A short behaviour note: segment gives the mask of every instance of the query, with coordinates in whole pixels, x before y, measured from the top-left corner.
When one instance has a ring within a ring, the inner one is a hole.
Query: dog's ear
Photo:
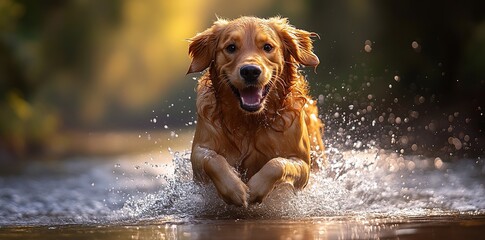
[[[226,24],[227,26],[227,21],[223,19],[218,19],[214,24],[214,25],[203,32],[199,33],[195,36],[189,40],[189,54],[192,59],[191,64],[187,73],[188,74],[196,72],[200,72],[208,68],[215,57],[215,51],[220,32]]]
[[[270,18],[269,20],[273,27],[277,32],[283,42],[285,48],[296,61],[306,66],[310,66],[315,67],[319,64],[319,60],[317,56],[313,53],[313,42],[311,37],[319,37],[318,34],[312,32],[308,32],[304,30],[297,29],[290,24],[286,18],[274,17],[276,18]]]

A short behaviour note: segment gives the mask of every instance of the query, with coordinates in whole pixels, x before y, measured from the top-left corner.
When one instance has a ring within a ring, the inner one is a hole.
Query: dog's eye
[[[269,44],[266,44],[263,46],[263,50],[267,52],[272,52],[270,51],[274,48]]]
[[[234,53],[236,50],[236,46],[235,44],[231,44],[226,47],[226,51],[229,53]]]

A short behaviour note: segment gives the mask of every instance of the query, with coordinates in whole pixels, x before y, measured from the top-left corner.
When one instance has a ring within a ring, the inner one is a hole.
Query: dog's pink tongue
[[[260,104],[261,100],[263,97],[263,90],[262,88],[252,87],[248,87],[240,91],[240,96],[243,104],[248,105],[253,105]]]

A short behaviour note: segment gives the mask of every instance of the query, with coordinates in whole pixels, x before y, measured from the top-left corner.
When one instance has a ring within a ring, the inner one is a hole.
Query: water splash
[[[117,157],[111,160],[87,161],[83,159],[66,160],[59,165],[31,164],[20,175],[0,177],[0,225],[112,224],[138,222],[183,222],[208,219],[285,219],[291,220],[327,217],[390,217],[403,218],[411,216],[423,216],[457,214],[485,214],[485,164],[483,159],[471,160],[461,159],[459,164],[444,161],[439,158],[428,158],[420,156],[404,156],[399,153],[370,148],[361,150],[340,151],[334,148],[327,148],[329,164],[326,168],[312,174],[308,185],[304,190],[295,192],[288,185],[282,185],[273,192],[263,204],[253,205],[246,209],[227,205],[219,198],[213,185],[199,186],[192,181],[192,172],[188,152],[173,152],[173,163],[164,163],[165,158],[157,154],[151,155]]]
[[[188,153],[175,153],[173,162],[174,166],[174,174],[163,177],[165,182],[157,191],[132,196],[116,214],[118,220],[142,221],[146,220],[181,221],[200,219],[295,219],[314,217],[343,216],[375,216],[398,217],[439,215],[456,213],[485,214],[485,189],[482,181],[485,177],[483,161],[467,162],[468,167],[463,167],[449,163],[438,162],[440,160],[415,156],[403,156],[394,152],[380,151],[376,149],[340,152],[334,148],[328,151],[330,163],[327,168],[312,174],[308,186],[302,191],[294,192],[291,187],[283,185],[276,189],[263,204],[253,205],[246,209],[227,205],[219,199],[213,186],[200,186],[192,182],[192,175]]]

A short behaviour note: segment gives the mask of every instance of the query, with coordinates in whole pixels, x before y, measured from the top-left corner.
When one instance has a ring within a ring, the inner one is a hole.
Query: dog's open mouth
[[[270,85],[268,84],[263,87],[257,86],[250,86],[240,90],[235,87],[231,85],[231,87],[236,96],[239,97],[240,103],[241,108],[249,112],[254,112],[258,111],[262,108],[264,100],[268,93],[270,89]]]

